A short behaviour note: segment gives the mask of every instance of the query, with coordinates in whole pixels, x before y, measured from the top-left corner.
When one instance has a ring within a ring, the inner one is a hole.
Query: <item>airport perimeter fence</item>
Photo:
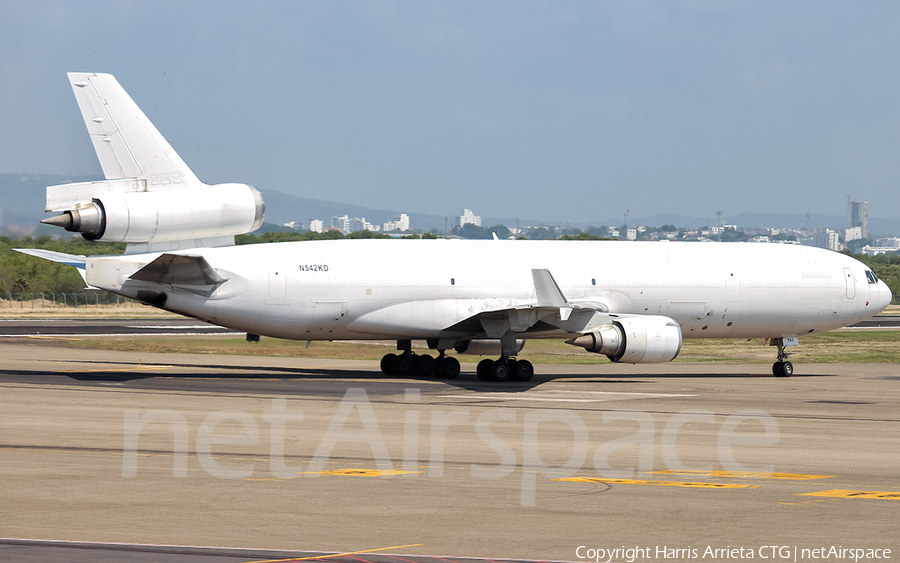
[[[103,291],[86,291],[73,293],[37,292],[0,292],[0,309],[43,309],[90,308],[152,308],[140,302]]]

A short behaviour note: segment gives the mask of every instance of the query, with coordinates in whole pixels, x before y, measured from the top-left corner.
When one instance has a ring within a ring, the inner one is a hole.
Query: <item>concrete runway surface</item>
[[[755,561],[819,560],[812,549],[891,550],[890,559],[900,557],[900,370],[895,364],[801,365],[790,379],[772,378],[769,365],[676,364],[650,365],[541,366],[530,383],[481,383],[468,363],[457,381],[381,377],[376,362],[363,361],[202,355],[166,355],[74,350],[16,338],[0,341],[0,547],[1,561],[211,561],[315,560],[390,562],[458,561],[462,558],[573,561],[724,560],[751,553]]]

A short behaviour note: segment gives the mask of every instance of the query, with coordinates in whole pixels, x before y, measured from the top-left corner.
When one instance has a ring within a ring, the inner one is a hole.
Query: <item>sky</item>
[[[0,0],[0,72],[7,82],[0,92],[0,173],[102,175],[66,77],[68,71],[112,73],[192,169],[206,183],[241,182],[296,195],[396,211],[454,215],[466,207],[483,216],[586,222],[613,217],[674,213],[709,217],[721,209],[724,218],[744,212],[845,215],[848,196],[869,202],[870,217],[900,218],[900,2],[766,1],[373,1],[70,1]]]

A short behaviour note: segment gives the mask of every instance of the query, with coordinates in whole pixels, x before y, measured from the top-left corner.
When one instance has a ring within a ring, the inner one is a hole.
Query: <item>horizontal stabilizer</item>
[[[226,281],[202,256],[171,254],[163,254],[130,276],[130,279],[159,283],[182,285],[195,285],[199,286],[220,284]]]
[[[59,252],[41,249],[12,249],[18,252],[66,265],[75,267],[85,282],[88,289],[97,289],[87,283],[86,276],[86,256],[82,255],[72,255]]]
[[[30,255],[66,265],[73,266],[83,271],[85,268],[86,256],[82,255],[72,255],[59,252],[41,249],[12,249],[18,252]]]

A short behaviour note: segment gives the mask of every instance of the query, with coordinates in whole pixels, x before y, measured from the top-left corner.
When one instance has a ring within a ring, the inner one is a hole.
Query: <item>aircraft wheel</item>
[[[407,354],[396,356],[395,367],[395,375],[403,377],[409,376],[414,372],[415,363],[412,356]]]
[[[773,366],[773,374],[777,377],[788,377],[792,376],[793,372],[793,368],[792,363],[788,361],[782,362],[776,362]]]
[[[436,377],[444,379],[452,379],[457,377],[460,372],[460,363],[456,358],[450,357],[446,357],[436,362]]]
[[[504,359],[494,362],[491,371],[492,380],[501,382],[508,381],[512,376],[512,371],[510,363]]]
[[[517,360],[513,367],[513,375],[516,381],[525,382],[530,381],[534,374],[534,369],[532,363],[526,360]]]
[[[491,380],[491,374],[494,361],[490,359],[482,359],[478,364],[476,370],[476,374],[478,378],[483,381],[487,381]]]
[[[428,376],[432,375],[435,371],[435,361],[433,357],[429,355],[425,354],[426,355],[417,356],[417,361],[418,371],[422,374]]]
[[[380,365],[383,374],[386,375],[391,376],[396,374],[395,367],[397,357],[394,353],[389,353],[382,357]]]

